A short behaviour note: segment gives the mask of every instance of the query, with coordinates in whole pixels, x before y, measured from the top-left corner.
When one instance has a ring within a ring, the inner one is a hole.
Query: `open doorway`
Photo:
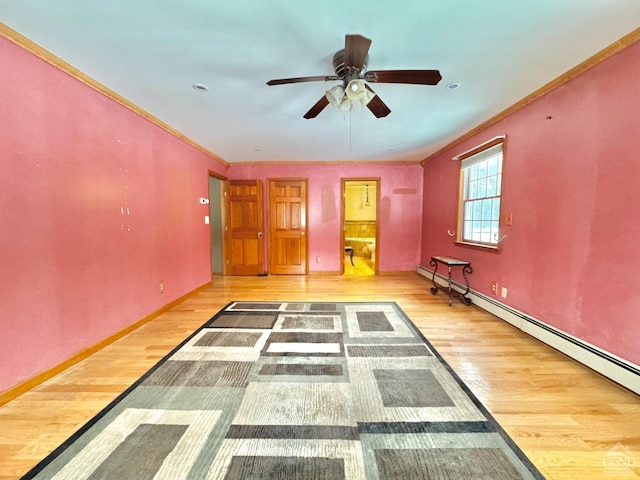
[[[214,176],[211,171],[209,174],[209,212],[210,238],[211,258],[211,270],[212,276],[224,275],[224,246],[223,223],[223,180]]]
[[[377,223],[379,198],[379,178],[364,178],[362,179],[342,179],[343,203],[343,234],[342,243],[344,255],[343,268],[344,275],[355,276],[375,275],[378,270],[379,252]]]

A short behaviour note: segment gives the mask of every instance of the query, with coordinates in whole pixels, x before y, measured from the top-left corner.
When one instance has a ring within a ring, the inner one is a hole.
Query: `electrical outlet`
[[[506,287],[502,287],[501,292],[501,297],[506,299],[507,297],[507,289]]]
[[[492,293],[496,294],[497,292],[497,286],[498,288],[497,282],[493,282],[491,286],[491,289]]]
[[[320,263],[321,262],[320,257],[321,256],[316,256],[316,263]]]
[[[165,288],[165,286],[163,282],[161,280],[158,284],[158,293],[163,293]]]

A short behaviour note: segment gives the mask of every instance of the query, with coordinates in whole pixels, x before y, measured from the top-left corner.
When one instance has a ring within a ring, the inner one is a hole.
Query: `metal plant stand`
[[[432,256],[429,263],[433,268],[433,278],[432,276],[433,287],[430,288],[430,292],[435,296],[440,290],[448,294],[449,307],[452,303],[451,301],[452,297],[460,297],[460,300],[467,306],[471,305],[472,301],[467,296],[470,290],[470,285],[466,274],[471,274],[473,271],[470,262],[450,257],[438,256]],[[466,290],[463,292],[459,292],[452,287],[452,280],[451,275],[452,271],[452,267],[462,267],[462,273],[466,286]],[[447,265],[447,287],[439,286],[435,280],[436,274],[439,264]]]

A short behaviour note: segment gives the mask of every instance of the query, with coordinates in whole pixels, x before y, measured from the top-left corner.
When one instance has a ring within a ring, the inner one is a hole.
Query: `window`
[[[460,160],[460,187],[458,217],[458,228],[457,241],[463,243],[484,246],[491,248],[497,248],[500,240],[500,217],[503,151],[504,137],[496,137],[488,142],[460,155],[453,160]]]

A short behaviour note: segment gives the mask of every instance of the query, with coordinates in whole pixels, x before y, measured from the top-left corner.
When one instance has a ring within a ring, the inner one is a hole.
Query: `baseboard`
[[[532,317],[494,299],[472,289],[468,295],[474,304],[548,345],[592,369],[613,381],[640,395],[640,366],[634,364],[615,355]],[[433,271],[419,264],[417,273],[431,281],[433,277]],[[448,279],[440,274],[436,274],[436,283],[446,285]],[[456,281],[451,284],[458,290],[463,291],[466,287]]]
[[[411,270],[407,271],[406,270],[402,270],[400,271],[379,271],[377,274],[380,276],[389,276],[408,275],[413,275],[415,271]]]
[[[99,342],[82,350],[70,358],[51,368],[32,377],[1,393],[0,394],[0,406],[4,405],[48,380],[58,374],[83,360],[105,347],[144,325],[155,318],[171,309],[190,297],[198,293],[210,285],[210,282],[207,283],[184,295],[165,305],[159,309]]]
[[[401,271],[379,271],[376,275],[383,276],[387,276],[408,275],[413,275],[416,273],[412,270],[403,270]],[[340,271],[311,271],[307,274],[310,276],[338,276],[343,275]]]

